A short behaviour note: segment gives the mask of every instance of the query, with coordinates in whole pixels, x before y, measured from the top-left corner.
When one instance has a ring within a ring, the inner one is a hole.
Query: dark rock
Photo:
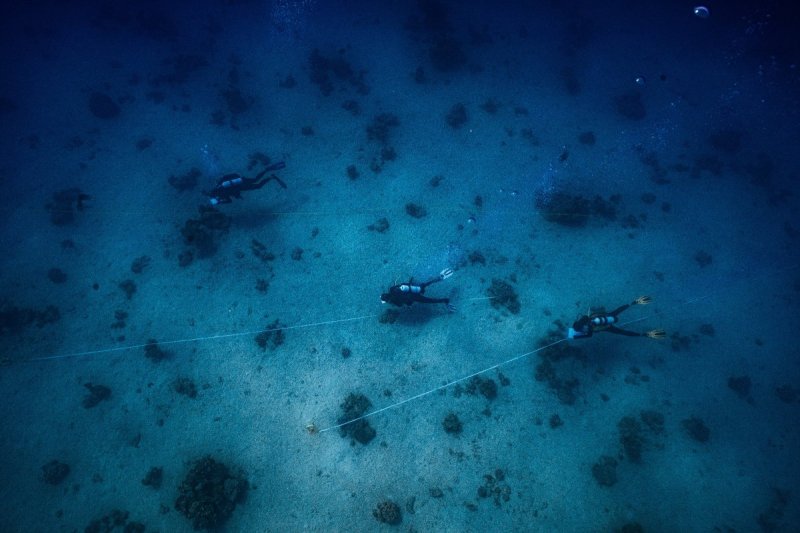
[[[175,380],[172,385],[174,390],[179,394],[181,394],[193,399],[197,397],[197,389],[194,381],[189,378],[185,377],[180,377]]]
[[[202,175],[202,171],[195,167],[193,167],[183,175],[179,176],[171,175],[168,179],[169,184],[178,191],[182,192],[194,190],[197,185],[199,179]]]
[[[681,423],[683,427],[691,438],[699,442],[704,443],[710,439],[710,431],[701,418],[692,417],[684,420]]]
[[[567,227],[582,227],[587,224],[591,213],[591,202],[583,197],[571,195],[566,193],[557,192],[547,196],[537,195],[536,202],[536,206],[545,220]]]
[[[123,292],[128,300],[132,299],[132,296],[137,292],[137,286],[133,280],[127,279],[117,285]]]
[[[72,187],[55,192],[52,196],[52,201],[48,203],[44,206],[50,214],[50,219],[53,224],[57,226],[65,226],[75,223],[75,212],[84,210],[85,202],[92,198],[81,191],[81,189]]]
[[[217,250],[217,245],[215,241],[216,236],[228,231],[231,222],[231,218],[210,206],[203,206],[198,209],[200,216],[198,219],[188,219],[181,230],[181,232],[186,244],[194,247],[199,258],[207,258],[213,256]]]
[[[708,253],[702,250],[700,250],[695,254],[694,259],[702,269],[703,268],[711,264],[713,260],[712,256]]]
[[[351,438],[351,442],[358,442],[364,445],[368,444],[376,435],[376,431],[369,424],[366,419],[358,419],[368,412],[372,405],[369,399],[365,396],[361,394],[350,393],[340,406],[343,413],[337,421],[337,424],[344,424],[340,429],[341,436]]]
[[[144,526],[136,522],[128,522],[129,512],[117,509],[113,509],[110,513],[100,518],[91,521],[84,530],[84,533],[112,533],[121,530],[125,533],[133,533],[143,531]]]
[[[386,162],[396,160],[397,154],[394,148],[390,146],[384,146],[381,150],[380,154],[381,156],[381,161],[385,163]]]
[[[18,109],[17,104],[12,99],[2,96],[4,97],[0,97],[0,114],[8,114],[12,113]]]
[[[385,217],[381,217],[374,223],[366,227],[370,231],[374,231],[380,233],[386,233],[389,228],[389,221]]]
[[[619,95],[614,100],[616,111],[622,116],[631,120],[641,120],[645,118],[646,114],[646,110],[642,98],[642,94],[638,91],[632,91]]]
[[[617,481],[616,468],[618,464],[617,460],[610,456],[604,456],[606,455],[600,457],[599,461],[592,466],[592,475],[600,486],[613,486]]]
[[[618,422],[619,437],[627,458],[634,463],[640,463],[644,444],[644,438],[642,431],[641,425],[634,417],[624,417]]]
[[[244,96],[239,89],[233,88],[222,91],[221,94],[226,103],[229,112],[233,115],[239,115],[249,110],[252,106],[254,102],[254,98]]]
[[[500,507],[502,502],[507,502],[510,500],[511,490],[510,486],[504,482],[506,476],[504,471],[498,468],[493,472],[483,476],[484,483],[477,490],[477,496],[480,498],[491,498],[496,507]]]
[[[517,294],[511,285],[505,281],[493,277],[492,284],[487,291],[487,295],[492,298],[490,301],[493,308],[498,309],[504,306],[511,314],[519,314],[521,307]]]
[[[586,145],[593,146],[596,142],[596,138],[595,134],[591,131],[587,131],[581,133],[578,138],[580,143]]]
[[[426,209],[422,206],[414,203],[407,203],[405,206],[405,210],[408,215],[412,217],[417,219],[425,217],[427,213]]]
[[[347,111],[351,113],[351,115],[356,116],[360,115],[361,111],[360,106],[357,101],[353,100],[347,100],[342,103],[342,108]]]
[[[473,250],[475,251],[470,252],[467,258],[470,264],[471,265],[480,264],[486,266],[486,259],[484,255],[478,250]]]
[[[466,108],[463,103],[458,103],[453,105],[449,112],[447,113],[446,118],[448,125],[455,129],[459,129],[467,122],[468,118]]]
[[[383,324],[394,324],[397,320],[399,318],[400,314],[399,310],[395,309],[387,309],[379,316],[379,322]]]
[[[712,324],[702,324],[699,328],[699,332],[704,335],[712,337],[716,336],[715,335],[715,330]]]
[[[380,502],[373,511],[373,515],[379,522],[391,525],[399,525],[402,521],[402,516],[400,507],[395,503],[390,500],[385,500],[387,501]]]
[[[136,274],[141,274],[144,269],[150,264],[151,260],[149,256],[144,255],[139,257],[132,262],[131,267],[131,271]]]
[[[384,144],[388,143],[390,131],[399,125],[399,120],[394,114],[388,113],[381,113],[374,118],[370,124],[366,128],[368,140],[375,140]]]
[[[553,429],[555,429],[563,425],[563,421],[558,414],[554,414],[550,417],[549,422],[549,426]]]
[[[67,282],[67,275],[59,268],[51,268],[48,272],[48,278],[52,283],[59,284]]]
[[[264,351],[268,348],[273,352],[285,342],[285,334],[283,330],[283,326],[280,321],[277,319],[267,325],[265,329],[256,335],[255,339],[258,346]]]
[[[120,114],[121,110],[120,106],[108,95],[100,92],[94,92],[90,95],[89,106],[91,112],[95,117],[103,119],[112,119],[116,117]]]
[[[259,259],[264,262],[269,262],[275,260],[275,255],[267,249],[265,245],[256,239],[251,239],[251,251],[253,255]]]
[[[478,389],[480,392],[486,399],[491,400],[495,399],[497,396],[497,385],[493,379],[486,379],[479,382]]]
[[[152,467],[141,481],[142,484],[150,487],[157,490],[160,488],[163,480],[163,467]]]
[[[61,318],[59,309],[52,305],[48,305],[42,310],[38,310],[30,308],[21,308],[13,305],[0,307],[0,334],[18,334],[28,327],[34,325],[40,328],[46,325],[57,322]]]
[[[458,70],[466,64],[467,58],[460,42],[451,36],[444,34],[440,34],[429,50],[429,54],[432,65],[440,72],[450,72]]]
[[[82,402],[83,407],[88,409],[94,407],[103,401],[107,400],[111,395],[111,389],[103,385],[95,385],[90,382],[83,385],[89,390],[89,395],[85,396]]]
[[[444,419],[442,423],[444,429],[447,433],[454,434],[460,434],[463,428],[460,420],[456,414],[451,412]]]
[[[652,193],[643,193],[640,198],[641,198],[642,202],[649,205],[654,203],[656,200],[656,195]]]
[[[147,343],[144,350],[145,354],[145,357],[156,363],[162,361],[170,356],[170,352],[164,350],[160,348],[160,347],[155,339],[148,339]]]
[[[591,213],[595,216],[610,221],[616,220],[617,213],[616,210],[616,206],[619,201],[619,197],[615,195],[611,196],[609,200],[606,200],[597,194],[591,201]],[[633,227],[638,227],[639,223],[635,216],[629,215],[628,220],[633,219],[633,222],[627,222]]]
[[[52,460],[42,466],[43,478],[46,483],[53,485],[58,485],[70,474],[70,466],[57,460]]]
[[[490,98],[485,101],[485,102],[479,106],[483,110],[487,113],[492,115],[496,114],[500,107],[500,105],[494,100]]]
[[[237,504],[243,501],[249,488],[249,484],[243,473],[235,473],[226,465],[217,461],[210,456],[206,456],[196,461],[189,471],[179,487],[179,495],[175,502],[175,509],[188,518],[195,530],[217,530],[230,518]]]
[[[282,88],[290,89],[296,87],[297,83],[294,77],[291,74],[279,82],[279,87]]]
[[[325,96],[330,95],[334,89],[333,78],[348,82],[352,86],[361,94],[368,94],[369,89],[364,80],[364,72],[357,73],[352,67],[343,57],[332,56],[324,56],[318,49],[314,49],[309,56],[310,76],[311,82],[318,86],[321,92]]]
[[[740,398],[745,399],[749,396],[752,383],[750,377],[745,375],[746,376],[733,376],[729,377],[727,383],[729,388],[735,392]]]
[[[142,151],[148,148],[153,145],[153,140],[150,138],[140,138],[135,144],[137,150]]]
[[[665,421],[664,416],[662,413],[652,410],[644,410],[640,412],[640,417],[643,423],[647,426],[649,430],[655,434],[664,434],[664,425]]]
[[[555,392],[560,402],[567,405],[573,405],[577,399],[578,393],[579,381],[575,378],[566,378],[559,375],[554,364],[551,360],[546,359],[540,363],[536,367],[534,376],[536,380],[546,382],[549,388]]]
[[[180,267],[184,268],[188,266],[192,263],[194,258],[194,254],[189,250],[184,250],[179,253],[178,258],[178,262]]]
[[[773,495],[768,508],[757,516],[757,521],[763,533],[772,533],[778,531],[788,530],[785,518],[786,507],[789,502],[791,494],[791,490],[773,487]]]
[[[796,388],[789,384],[785,384],[776,388],[775,391],[777,396],[782,402],[787,403],[791,403],[795,402],[800,394]]]
[[[735,154],[739,152],[741,148],[741,140],[743,135],[742,131],[726,129],[717,131],[711,134],[708,139],[713,148],[727,154]]]

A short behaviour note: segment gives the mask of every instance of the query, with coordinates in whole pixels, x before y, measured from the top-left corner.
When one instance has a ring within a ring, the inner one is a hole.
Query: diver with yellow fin
[[[633,305],[647,305],[653,300],[648,296],[641,296],[629,304],[623,305],[608,313],[602,311],[593,313],[590,310],[589,314],[579,317],[568,330],[567,339],[587,338],[592,336],[594,332],[598,332],[602,331],[621,335],[634,337],[645,336],[654,339],[663,339],[666,335],[665,331],[661,329],[655,329],[643,333],[622,329],[615,325],[619,320],[618,315]]]

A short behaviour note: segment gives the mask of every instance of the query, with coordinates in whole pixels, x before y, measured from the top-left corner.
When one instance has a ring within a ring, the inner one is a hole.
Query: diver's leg
[[[274,171],[283,169],[286,165],[285,162],[281,161],[273,164],[266,167],[265,171]]]
[[[424,296],[420,295],[414,300],[417,302],[427,304],[449,304],[449,298],[431,298]]]
[[[615,318],[621,313],[631,306],[629,305],[631,304],[626,304],[622,306],[621,306],[609,313],[607,314]]]
[[[600,331],[605,331],[611,333],[627,336],[635,337],[642,336],[642,334],[634,331],[626,330],[614,326],[610,326]]]
[[[420,287],[424,290],[428,286],[434,283],[442,281],[448,278],[453,275],[453,269],[447,268],[441,271],[436,277],[424,283],[420,284]]]
[[[262,188],[270,179],[262,179],[262,178],[266,172],[266,169],[258,174],[255,178],[243,178],[242,190],[256,190]]]
[[[274,175],[270,175],[265,181],[265,183],[271,180],[274,180],[278,182],[281,187],[282,188],[286,189],[287,185],[281,179]]]

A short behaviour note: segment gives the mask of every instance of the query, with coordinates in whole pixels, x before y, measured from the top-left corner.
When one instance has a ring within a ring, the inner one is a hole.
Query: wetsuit
[[[228,174],[219,179],[214,189],[209,192],[204,192],[210,199],[211,205],[231,203],[234,197],[241,199],[241,191],[255,190],[259,189],[272,180],[276,180],[282,188],[286,188],[286,184],[279,178],[273,174],[266,178],[262,177],[268,172],[281,169],[285,167],[285,162],[280,162],[269,166],[261,172],[254,178],[250,178],[244,177],[238,174]]]
[[[407,283],[391,286],[388,292],[381,295],[381,302],[388,303],[400,307],[405,305],[409,306],[414,303],[437,304],[445,304],[450,308],[450,298],[430,298],[424,295],[425,290],[429,285],[443,280],[447,276],[441,275],[427,282],[416,285],[411,280]]]
[[[595,331],[601,331],[628,336],[641,336],[646,335],[641,333],[622,329],[613,325],[618,322],[618,315],[631,306],[633,304],[626,304],[621,306],[609,313],[594,313],[590,315],[583,315],[574,323],[568,334],[568,338],[587,338],[592,336]]]

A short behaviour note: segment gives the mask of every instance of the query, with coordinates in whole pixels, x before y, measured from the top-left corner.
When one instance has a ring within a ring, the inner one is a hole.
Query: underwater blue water
[[[792,327],[800,306],[798,16],[788,2],[572,2],[237,0],[190,2],[42,1],[2,7],[0,103],[0,338],[0,531],[800,531],[800,362]],[[449,303],[382,304],[380,295],[405,282]],[[598,326],[589,338],[567,339],[569,328],[585,315],[612,322],[628,335]],[[216,186],[230,173],[263,180],[242,191]]]

